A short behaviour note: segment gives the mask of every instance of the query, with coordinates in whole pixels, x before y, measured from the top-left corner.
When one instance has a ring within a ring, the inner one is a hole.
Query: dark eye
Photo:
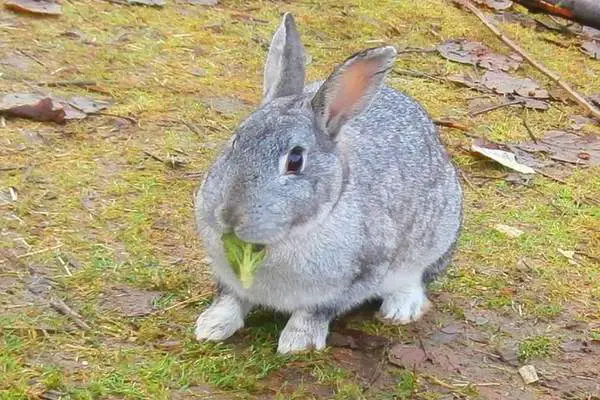
[[[293,148],[288,154],[286,164],[286,174],[296,174],[300,172],[303,166],[304,160],[304,148],[297,146]]]

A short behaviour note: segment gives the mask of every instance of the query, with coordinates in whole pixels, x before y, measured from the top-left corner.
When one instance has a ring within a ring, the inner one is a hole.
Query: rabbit
[[[382,301],[378,316],[389,323],[407,324],[420,318],[430,307],[425,288],[450,262],[462,224],[462,191],[456,171],[442,145],[435,126],[424,110],[415,100],[385,85],[383,80],[395,61],[397,51],[391,46],[366,49],[355,54],[336,67],[327,80],[305,85],[305,54],[293,16],[286,12],[272,39],[265,66],[263,95],[260,107],[242,122],[204,177],[195,196],[195,216],[201,241],[210,259],[217,290],[213,303],[196,319],[195,336],[198,341],[223,341],[244,326],[244,319],[255,305],[291,314],[278,340],[278,353],[287,353],[324,349],[331,320],[370,300]],[[240,240],[265,250],[265,255],[250,287],[243,287],[228,263],[222,240],[222,235],[233,232]]]

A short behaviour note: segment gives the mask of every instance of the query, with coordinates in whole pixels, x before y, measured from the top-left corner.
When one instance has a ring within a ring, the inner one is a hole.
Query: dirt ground
[[[38,16],[11,11],[0,1],[0,98],[18,92],[52,97],[80,118],[61,123],[0,116],[0,399],[530,399],[600,399],[600,155],[598,122],[581,116],[585,110],[565,97],[552,81],[511,53],[476,17],[446,1],[274,1],[222,0],[210,7],[185,0],[168,0],[164,7],[128,6],[126,1],[63,0],[60,16]],[[287,317],[264,309],[251,313],[246,327],[223,344],[194,342],[193,325],[199,312],[210,302],[213,290],[207,263],[195,233],[192,214],[193,194],[204,171],[241,119],[260,102],[262,66],[271,36],[284,10],[294,13],[309,56],[308,78],[321,78],[346,57],[361,49],[387,43],[401,51],[388,83],[418,99],[435,120],[443,120],[441,138],[461,173],[465,192],[465,222],[456,256],[447,273],[429,288],[434,307],[422,320],[407,326],[387,326],[376,319],[377,304],[369,304],[334,322],[328,348],[324,352],[287,356],[276,355],[277,337]],[[504,13],[482,7],[483,12],[506,34],[585,96],[600,100],[600,61],[583,52],[582,43],[600,43],[600,35],[515,6]],[[532,103],[532,91],[519,98],[473,83],[473,75],[482,79],[487,67],[456,62],[442,56],[435,46],[451,39],[478,41],[503,58],[509,76],[534,79],[541,103]],[[534,175],[518,173],[472,151],[472,142],[483,138],[503,145],[539,171]],[[567,140],[544,151],[530,149],[554,130],[568,133]],[[524,366],[534,367],[538,380],[527,385],[519,371]],[[456,75],[470,76],[470,87],[456,83]],[[573,154],[565,150],[573,140],[582,140]]]

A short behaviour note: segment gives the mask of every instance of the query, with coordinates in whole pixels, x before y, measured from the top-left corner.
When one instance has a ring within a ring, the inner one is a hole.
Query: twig
[[[31,59],[40,65],[44,67],[46,67],[46,65],[44,63],[34,56],[28,53],[23,50],[17,50],[18,52],[27,57]]]
[[[419,71],[409,70],[393,69],[392,72],[398,75],[401,75],[414,77],[428,79],[440,82],[447,82],[445,81],[447,80],[442,77],[425,73]]]
[[[481,20],[486,27],[492,31],[495,35],[513,50],[529,62],[529,63],[551,79],[564,89],[570,96],[576,102],[586,109],[586,114],[593,116],[600,120],[600,111],[583,96],[573,89],[569,84],[562,80],[560,76],[549,70],[530,55],[514,42],[503,34],[496,26],[487,19],[485,15],[474,6],[470,0],[451,0],[454,2],[465,7]]]
[[[584,256],[588,258],[597,262],[600,262],[600,257],[593,256],[584,252],[580,251],[575,251],[576,254]]]
[[[132,117],[117,114],[102,112],[91,112],[86,114],[89,114],[87,115],[100,116],[109,116],[124,119],[130,122],[135,125],[139,125],[139,121]]]
[[[58,248],[62,247],[62,244],[59,245],[43,249],[36,251],[23,254],[15,256],[17,257],[15,258],[22,258],[31,256],[54,250],[58,249]]]
[[[49,304],[53,308],[58,312],[72,319],[75,324],[80,328],[85,331],[90,331],[91,327],[85,322],[84,322],[82,317],[68,306],[62,300],[58,299],[59,300],[50,300]]]
[[[477,189],[473,184],[468,178],[464,172],[460,169],[459,168],[459,172],[461,176],[465,182],[473,191],[477,191]]]
[[[149,151],[143,150],[143,153],[155,160],[160,162],[164,164],[166,164],[166,161],[151,153]]]
[[[50,87],[71,86],[85,87],[88,86],[96,86],[97,84],[96,82],[92,81],[61,81],[47,82],[41,81],[43,82],[38,82],[35,84]]]
[[[205,294],[201,294],[203,295],[198,295],[187,299],[172,305],[163,309],[158,310],[153,312],[152,315],[164,313],[171,310],[180,308],[185,306],[202,300],[206,298],[208,296]]]
[[[434,119],[433,122],[437,125],[455,129],[467,132],[471,129],[467,126],[450,120],[444,119]]]
[[[194,133],[199,136],[203,136],[201,132],[192,124],[188,122],[183,119],[180,119],[181,123],[183,124]]]
[[[528,134],[534,143],[537,144],[538,142],[538,141],[533,132],[527,123],[525,119],[522,119],[522,122],[528,133]]]
[[[397,49],[397,53],[399,54],[416,53],[432,53],[437,52],[437,50],[434,46],[434,48],[428,48],[410,47],[406,47],[408,48]]]
[[[551,179],[555,181],[563,184],[570,185],[567,181],[546,173],[538,169],[535,169],[536,173],[537,173],[547,178]]]
[[[494,110],[508,106],[520,104],[524,103],[523,102],[522,100],[515,100],[507,102],[506,102],[490,106],[487,107],[476,111],[468,113],[470,117],[474,117]]]

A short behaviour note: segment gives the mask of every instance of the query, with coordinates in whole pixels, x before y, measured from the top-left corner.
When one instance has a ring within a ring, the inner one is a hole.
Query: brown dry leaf
[[[545,99],[549,98],[549,94],[546,90],[539,88],[538,83],[529,78],[518,78],[501,71],[487,71],[481,79],[481,84],[499,94],[516,94],[525,97],[529,97],[539,99]]]
[[[16,93],[6,95],[0,102],[0,114],[5,114],[9,116],[27,118],[39,121],[53,121],[58,123],[62,123],[66,120],[79,119],[84,119],[89,114],[97,112],[108,107],[110,103],[105,101],[101,101],[81,96],[75,96],[68,100],[35,94],[25,93]]]
[[[579,165],[584,165],[595,166],[600,165],[600,139],[595,135],[590,134],[581,136],[573,133],[555,130],[546,132],[543,138],[537,140],[537,143],[530,141],[517,144],[516,147],[524,151],[531,153],[543,153],[553,160]]]
[[[494,10],[505,10],[509,8],[514,4],[511,0],[475,0],[475,2],[482,5]]]
[[[5,3],[5,7],[14,11],[18,12],[22,12],[38,14],[43,15],[61,15],[62,13],[61,5],[56,3],[52,1],[34,0],[9,0]]]
[[[396,344],[390,349],[389,356],[389,361],[393,364],[404,368],[410,370],[412,370],[423,363],[427,359],[427,355],[423,349],[419,347],[410,345]]]
[[[471,145],[472,150],[489,158],[509,168],[521,173],[530,174],[534,174],[535,170],[528,166],[520,163],[516,159],[515,154],[507,147],[487,140],[483,138],[478,138],[473,141],[472,146]]]
[[[587,41],[583,43],[582,42],[581,48],[584,53],[595,59],[600,59],[600,43],[597,41],[593,40],[591,41]]]
[[[580,115],[573,115],[569,117],[569,121],[571,124],[571,129],[578,131],[589,125],[592,126],[597,125],[599,124],[597,120],[595,119]]]
[[[38,121],[53,121],[59,123],[64,123],[66,114],[63,105],[49,97],[34,94],[22,93],[6,94],[0,102],[0,113],[12,117],[19,117],[32,119]]]
[[[600,107],[600,94],[594,94],[589,96],[588,97],[588,98],[592,103],[598,107]]]
[[[520,65],[522,61],[521,57],[517,55],[505,56],[492,52],[488,47],[481,43],[468,40],[460,40],[450,39],[438,45],[437,49],[440,55],[445,58],[456,62],[478,66],[490,70],[501,70],[505,71],[516,70]]]

